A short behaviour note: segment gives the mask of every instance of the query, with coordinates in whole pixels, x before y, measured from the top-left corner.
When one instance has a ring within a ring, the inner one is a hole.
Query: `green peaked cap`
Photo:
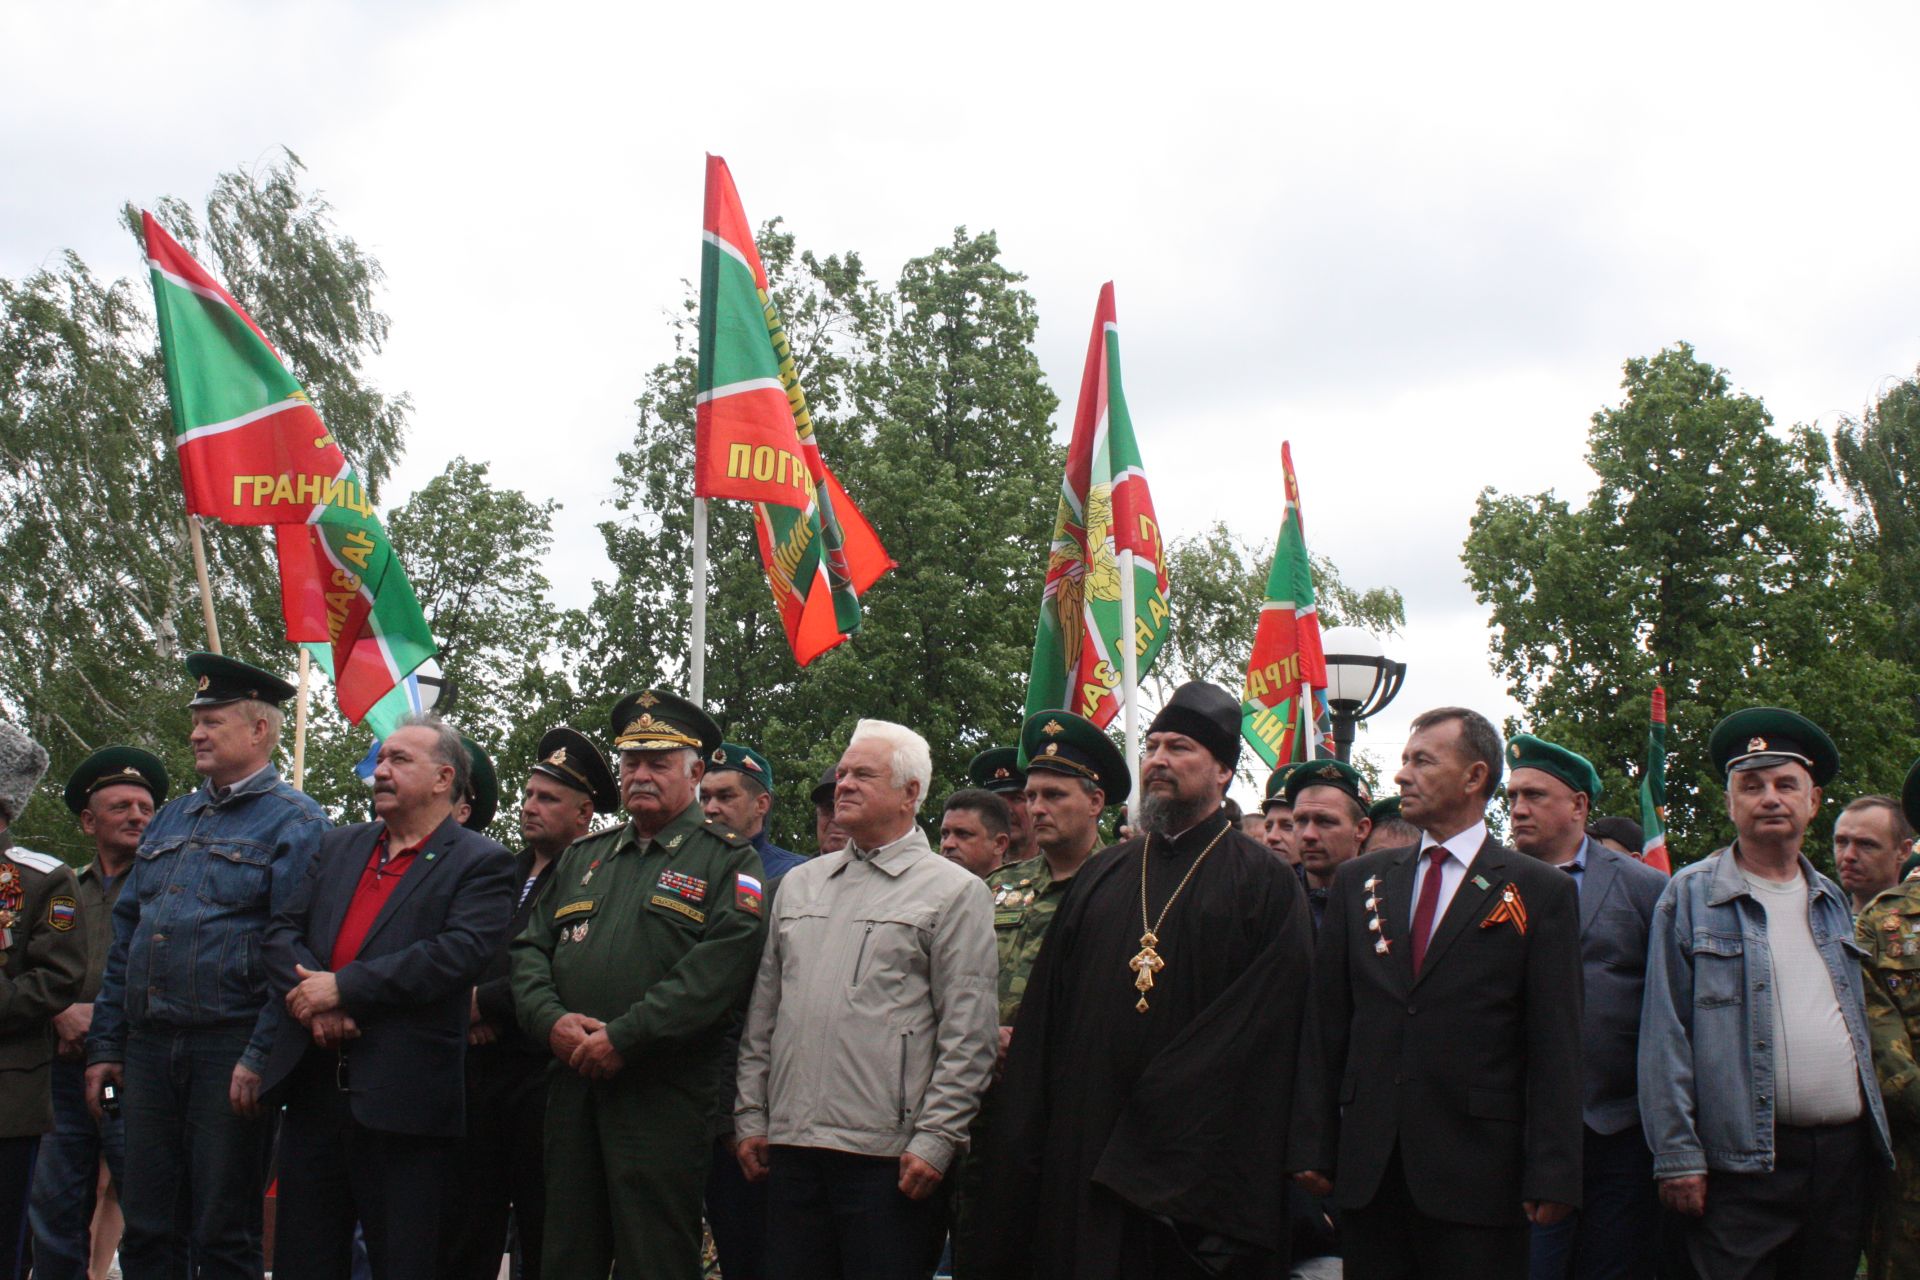
[[[76,815],[83,811],[93,793],[105,787],[127,784],[142,786],[149,791],[156,806],[166,801],[169,789],[169,778],[161,759],[149,752],[133,746],[110,746],[93,752],[75,770],[66,784],[64,798],[69,809]]]
[[[1068,712],[1056,710],[1039,712],[1026,720],[1021,732],[1020,755],[1028,772],[1055,772],[1080,777],[1101,788],[1106,805],[1123,804],[1131,792],[1131,778],[1124,755],[1106,734],[1088,720]]]
[[[1839,772],[1838,750],[1824,730],[1805,717],[1784,708],[1757,707],[1740,710],[1722,720],[1710,734],[1708,751],[1716,773],[1725,778],[1734,772],[1795,762],[1806,768],[1816,786],[1825,786]]]
[[[188,673],[195,678],[195,694],[188,704],[189,708],[221,705],[244,700],[255,700],[277,705],[293,697],[297,691],[294,685],[271,673],[229,657],[206,652],[195,652],[187,656],[185,663]]]
[[[1369,819],[1376,823],[1386,820],[1403,820],[1400,795],[1396,794],[1375,801],[1370,807],[1368,813]]]
[[[1553,776],[1575,791],[1586,793],[1591,805],[1597,805],[1603,795],[1603,787],[1596,769],[1585,757],[1566,748],[1529,734],[1515,735],[1507,746],[1508,773],[1520,769],[1534,769]]]
[[[1303,761],[1294,761],[1280,765],[1271,772],[1266,782],[1263,795],[1262,810],[1274,805],[1291,805],[1291,798],[1286,795],[1286,783],[1294,772],[1309,762]]]
[[[657,688],[630,695],[617,704],[609,718],[616,751],[693,749],[704,762],[722,743],[722,733],[718,726],[698,705],[672,692]]]
[[[548,730],[539,741],[530,771],[543,774],[571,788],[585,793],[591,798],[595,812],[611,812],[618,807],[619,789],[605,752],[588,737],[570,728],[562,726]]]
[[[1021,765],[1019,748],[1015,746],[1002,746],[987,749],[977,754],[969,764],[968,775],[971,785],[997,793],[1018,792],[1024,788],[1025,770]]]

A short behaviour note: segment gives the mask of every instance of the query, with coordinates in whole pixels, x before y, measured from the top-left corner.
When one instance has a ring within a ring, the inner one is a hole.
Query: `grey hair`
[[[434,735],[434,755],[440,763],[450,766],[453,771],[452,798],[457,801],[467,795],[471,787],[472,762],[465,745],[458,733],[440,717],[430,712],[414,712],[403,717],[398,728],[424,728]]]
[[[285,714],[281,708],[274,704],[262,700],[244,699],[235,704],[237,709],[251,720],[263,720],[268,724],[270,741],[277,744],[283,733],[285,720]]]
[[[1488,773],[1482,799],[1489,802],[1499,788],[1503,774],[1504,760],[1504,744],[1500,734],[1483,715],[1463,707],[1441,707],[1421,713],[1411,723],[1411,732],[1418,732],[1452,720],[1460,721],[1464,753],[1469,762],[1478,761],[1486,764]]]
[[[904,789],[910,782],[919,783],[915,809],[925,802],[930,785],[932,769],[930,746],[924,737],[903,725],[878,719],[862,719],[857,723],[849,742],[849,747],[868,738],[882,743],[890,749],[891,780],[894,787]]]

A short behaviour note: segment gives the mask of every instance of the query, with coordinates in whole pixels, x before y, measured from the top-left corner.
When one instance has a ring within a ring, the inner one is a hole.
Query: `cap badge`
[[[1051,719],[1042,727],[1042,731],[1050,736],[1059,734],[1064,732],[1064,726],[1057,721]]]
[[[1049,743],[1045,750],[1045,754],[1049,756],[1056,756],[1058,753],[1058,743]]]
[[[723,765],[727,763],[727,757],[724,748],[716,748],[712,754],[711,759],[714,764],[719,765]]]
[[[1521,750],[1517,744],[1510,744],[1508,750],[1509,758],[1516,761],[1521,758]]]
[[[1322,767],[1316,771],[1316,776],[1327,778],[1338,778],[1342,776],[1340,770],[1333,765],[1329,764]]]
[[[210,686],[210,677],[206,675],[201,675],[198,679],[196,687],[196,692],[204,692],[208,690]]]
[[[563,766],[567,763],[567,754],[566,749],[562,748],[557,750],[547,757],[545,762],[550,765],[558,767]]]
[[[1006,778],[1011,776],[1011,771],[1004,767],[996,768],[992,776],[996,779]]]
[[[644,707],[650,707],[657,704],[659,700],[651,691],[644,691],[636,700],[637,705]]]
[[[131,765],[127,765],[120,771],[122,775],[130,776],[137,778],[142,776],[138,768]]]
[[[753,772],[761,772],[761,766],[751,757],[743,757],[741,762],[746,769]]]
[[[1757,736],[1750,739],[1747,744],[1747,749],[1749,753],[1765,752],[1768,748],[1767,739]]]

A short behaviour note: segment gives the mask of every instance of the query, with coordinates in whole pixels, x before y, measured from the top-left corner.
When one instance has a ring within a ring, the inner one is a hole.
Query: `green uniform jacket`
[[[1054,881],[1044,854],[1028,860],[1006,866],[988,876],[986,882],[993,899],[995,933],[998,952],[998,998],[999,1026],[1012,1027],[1046,931],[1071,880]]]
[[[129,878],[130,866],[114,879],[109,890],[97,860],[78,872],[76,878],[81,932],[84,936],[87,955],[85,978],[77,998],[77,1002],[90,1002],[95,999],[101,986],[113,938],[112,913],[120,893]]]
[[[1856,919],[1856,938],[1867,954],[1863,962],[1866,1011],[1876,1070],[1887,1112],[1896,1167],[1877,1198],[1868,1257],[1868,1274],[1877,1280],[1920,1275],[1920,1062],[1916,1062],[1916,1040],[1920,1040],[1920,881],[1909,881],[1875,897]]]
[[[87,967],[87,946],[80,924],[75,877],[68,865],[50,856],[10,847],[0,860],[0,929],[4,929],[4,965],[0,969],[0,1137],[28,1137],[49,1131],[53,1125],[50,1066],[55,1051],[50,1019],[79,996]]]
[[[749,839],[704,819],[698,804],[691,804],[642,846],[630,824],[582,838],[562,853],[524,932],[509,945],[515,1011],[525,1032],[544,1047],[556,1022],[567,1013],[581,1013],[606,1022],[608,1038],[630,1066],[643,1061],[656,1072],[685,1056],[687,1069],[700,1070],[720,1050],[733,1013],[743,1006],[753,979],[765,931],[762,864]]]

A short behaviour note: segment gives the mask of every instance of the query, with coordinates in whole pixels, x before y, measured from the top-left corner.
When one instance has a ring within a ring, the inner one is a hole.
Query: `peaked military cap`
[[[619,804],[618,786],[605,753],[585,735],[566,727],[556,727],[546,732],[539,741],[531,771],[542,774],[591,797],[595,812],[612,812]]]
[[[1261,807],[1263,813],[1273,806],[1291,807],[1291,799],[1286,793],[1286,784],[1292,773],[1306,762],[1295,761],[1282,764],[1271,772],[1266,782]]]
[[[828,765],[810,793],[810,799],[815,806],[832,803],[837,783],[837,765]]]
[[[1910,826],[1920,827],[1915,818],[1920,812],[1920,760],[1916,760],[1906,776],[1901,793],[1901,806]],[[1916,849],[1915,857],[1920,857],[1920,849]]]
[[[1019,762],[1020,749],[1015,746],[1003,746],[988,749],[977,754],[969,764],[968,775],[972,785],[1000,794],[1023,791],[1025,782],[1025,772]]]
[[[611,720],[615,749],[620,751],[694,749],[703,761],[722,745],[722,734],[717,724],[693,702],[665,690],[649,689],[623,699],[614,709]]]
[[[1368,816],[1375,823],[1390,820],[1403,820],[1400,795],[1396,794],[1378,799],[1369,807]]]
[[[1808,718],[1783,708],[1759,707],[1740,710],[1722,720],[1711,732],[1708,751],[1716,772],[1725,778],[1736,772],[1796,762],[1807,770],[1816,786],[1824,786],[1839,772],[1838,750],[1825,732]]]
[[[462,825],[473,831],[484,831],[493,819],[498,809],[499,790],[497,775],[489,756],[471,737],[460,735],[470,758],[470,774],[467,798],[471,807],[470,815]]]
[[[244,700],[255,700],[277,705],[293,697],[297,687],[275,675],[232,658],[207,652],[189,654],[185,662],[188,671],[196,680],[194,696],[186,706],[190,708],[223,705]]]
[[[1577,792],[1584,792],[1592,805],[1597,805],[1603,793],[1603,787],[1596,769],[1584,756],[1530,734],[1515,735],[1507,747],[1508,773],[1520,769],[1533,769],[1549,774]]]
[[[169,790],[169,779],[161,759],[149,752],[132,746],[111,746],[93,752],[75,770],[66,784],[64,798],[69,809],[76,815],[85,810],[92,793],[106,787],[126,784],[141,786],[148,790],[156,806],[164,802]]]
[[[1340,791],[1354,799],[1365,809],[1371,805],[1370,790],[1363,775],[1350,764],[1336,759],[1319,759],[1299,763],[1294,767],[1285,783],[1287,802],[1292,805],[1305,790],[1316,787],[1329,787]]]
[[[1237,766],[1240,751],[1242,712],[1240,700],[1218,686],[1204,681],[1191,681],[1178,688],[1149,725],[1147,733],[1175,732],[1189,737],[1200,743],[1224,765],[1230,768]]]
[[[1101,789],[1106,805],[1123,804],[1131,793],[1131,779],[1126,759],[1107,734],[1086,719],[1064,711],[1047,711],[1030,716],[1023,726],[1019,750],[1029,773],[1037,771],[1062,773],[1086,779]]]
[[[774,776],[769,762],[753,748],[737,743],[725,742],[711,753],[707,762],[707,772],[732,771],[738,772],[765,791],[771,793],[774,786]]]

